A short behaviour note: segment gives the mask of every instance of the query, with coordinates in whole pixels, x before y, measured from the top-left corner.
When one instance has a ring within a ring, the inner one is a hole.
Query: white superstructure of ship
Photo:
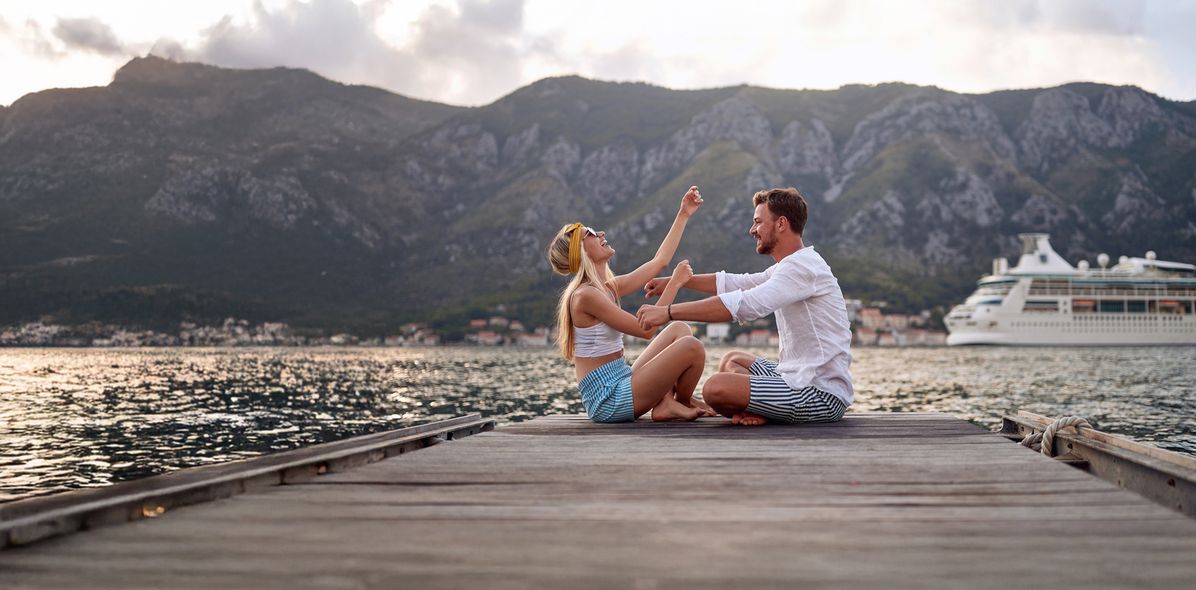
[[[1161,345],[1196,344],[1196,265],[1157,260],[1154,252],[1147,252],[1143,258],[1122,256],[1116,265],[1108,268],[1108,255],[1098,255],[1098,268],[1092,268],[1083,260],[1075,268],[1052,249],[1048,234],[1020,234],[1022,253],[1016,266],[1010,269],[1004,257],[993,261],[993,274],[980,278],[976,291],[962,304],[955,306],[945,318],[949,345],[987,344],[1004,345]]]

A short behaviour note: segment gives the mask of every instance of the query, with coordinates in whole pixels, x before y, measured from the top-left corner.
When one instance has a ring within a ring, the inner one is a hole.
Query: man
[[[739,351],[728,353],[702,389],[702,397],[716,412],[732,418],[733,423],[752,426],[771,422],[828,422],[840,420],[853,399],[853,389],[849,370],[851,334],[844,301],[839,285],[826,262],[811,246],[804,246],[802,235],[807,218],[807,203],[794,187],[756,192],[753,198],[755,209],[750,235],[756,239],[756,252],[771,256],[776,263],[761,273],[743,274],[716,273],[692,276],[685,287],[717,296],[698,301],[661,306],[642,305],[636,316],[646,329],[677,320],[712,322],[736,321],[745,323],[775,312],[780,337],[779,364]],[[644,287],[649,297],[658,294],[668,279],[654,279]]]

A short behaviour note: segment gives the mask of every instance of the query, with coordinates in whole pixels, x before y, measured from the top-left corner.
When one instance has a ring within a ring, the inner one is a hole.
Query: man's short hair
[[[788,188],[776,188],[757,192],[753,198],[753,204],[758,205],[762,203],[767,203],[769,211],[777,217],[786,217],[793,231],[800,235],[803,233],[808,214],[807,204],[804,198],[796,188]]]

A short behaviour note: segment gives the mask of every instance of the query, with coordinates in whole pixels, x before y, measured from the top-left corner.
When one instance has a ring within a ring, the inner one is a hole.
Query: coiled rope
[[[1078,435],[1080,427],[1092,428],[1091,424],[1085,418],[1077,416],[1067,416],[1056,420],[1046,427],[1043,432],[1032,433],[1024,438],[1020,443],[1023,446],[1037,450],[1036,445],[1040,445],[1042,454],[1048,457],[1053,457],[1053,438],[1060,429],[1073,428]]]

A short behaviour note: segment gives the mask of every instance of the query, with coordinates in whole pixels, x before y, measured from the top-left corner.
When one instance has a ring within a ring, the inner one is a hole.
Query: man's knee
[[[723,372],[748,373],[748,369],[755,360],[755,356],[741,351],[732,351],[723,355],[718,368],[719,372]]]
[[[741,409],[746,407],[746,401],[750,394],[742,391],[742,378],[737,379],[726,373],[722,374],[716,373],[708,378],[702,389],[702,397],[704,401],[717,409]]]
[[[703,400],[712,405],[721,405],[725,400],[727,391],[725,381],[718,372],[708,378],[702,388],[702,396]]]
[[[725,372],[731,363],[734,358],[741,353],[738,351],[731,351],[724,354],[720,359],[718,367],[718,372]]]

